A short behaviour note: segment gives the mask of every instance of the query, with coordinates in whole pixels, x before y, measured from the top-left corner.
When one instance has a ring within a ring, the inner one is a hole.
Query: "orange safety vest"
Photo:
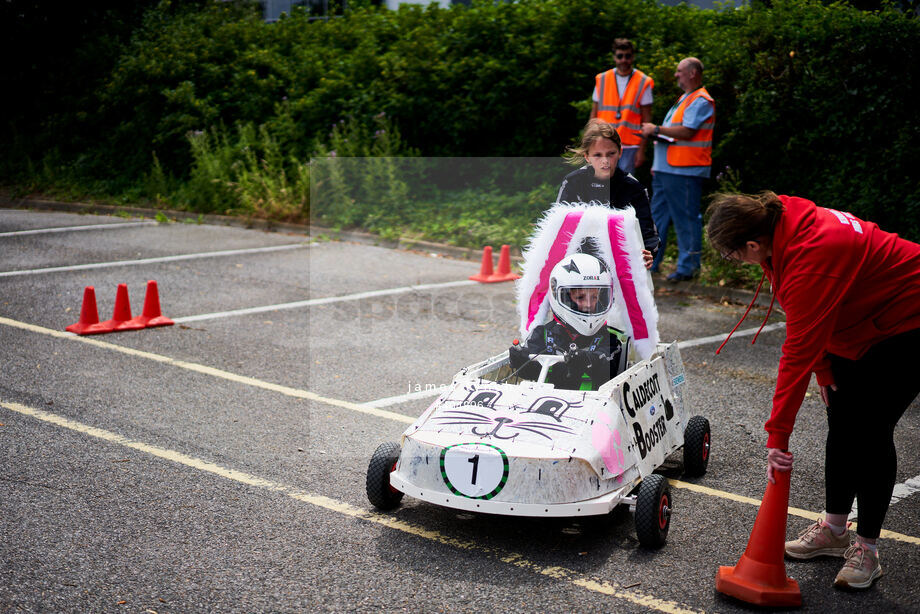
[[[638,70],[634,70],[628,81],[622,100],[620,100],[614,68],[596,75],[596,85],[599,99],[597,117],[615,127],[623,145],[639,145],[642,138],[634,133],[641,130],[642,121],[639,103],[645,91],[654,87],[654,82],[652,78]]]
[[[693,137],[689,140],[679,140],[667,146],[667,162],[672,166],[680,167],[687,166],[710,166],[712,157],[712,137],[715,120],[714,101],[705,88],[701,87],[693,92],[689,93],[679,102],[676,110],[669,121],[667,126],[683,126],[682,121],[685,110],[699,97],[706,99],[713,107],[713,113],[697,130]]]

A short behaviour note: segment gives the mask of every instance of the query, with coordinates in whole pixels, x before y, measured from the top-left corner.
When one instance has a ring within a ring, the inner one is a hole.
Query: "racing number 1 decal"
[[[476,484],[478,469],[478,464],[480,456],[477,454],[467,460],[473,464],[471,483],[474,487]]]
[[[499,493],[507,482],[509,470],[509,462],[505,453],[494,445],[482,443],[464,443],[444,448],[440,455],[440,466],[442,478],[448,487],[455,495],[478,499],[491,499]]]

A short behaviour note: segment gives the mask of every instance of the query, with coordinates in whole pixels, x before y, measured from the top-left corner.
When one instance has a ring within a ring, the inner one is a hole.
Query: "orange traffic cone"
[[[485,246],[483,249],[483,253],[480,271],[479,274],[468,277],[471,280],[482,282],[489,282],[492,275],[493,277],[493,271],[492,250],[491,246]]]
[[[81,307],[80,317],[79,322],[66,327],[65,330],[80,335],[86,335],[104,333],[112,330],[107,326],[99,323],[97,305],[94,288],[93,286],[86,286],[84,292],[83,301]]]
[[[785,607],[800,606],[802,602],[798,582],[786,576],[783,559],[791,472],[774,471],[775,484],[768,484],[745,552],[735,567],[720,566],[716,578],[716,589],[725,594],[755,605]]]
[[[157,284],[156,280],[149,280],[147,286],[143,310],[142,315],[131,320],[131,323],[140,324],[141,328],[146,327],[166,326],[175,324],[172,320],[162,315],[159,300]]]
[[[112,319],[102,323],[102,326],[108,327],[108,331],[138,330],[144,328],[144,325],[132,320],[127,284],[119,284],[117,287],[116,300]]]
[[[510,249],[508,245],[502,245],[500,255],[498,266],[498,271],[487,279],[488,282],[495,282],[512,281],[521,277],[511,272],[510,267]]]

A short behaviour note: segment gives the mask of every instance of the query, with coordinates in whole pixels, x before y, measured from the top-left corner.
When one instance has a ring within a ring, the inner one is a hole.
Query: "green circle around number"
[[[468,442],[466,443],[456,444],[443,448],[440,454],[440,469],[442,478],[447,486],[453,494],[467,498],[482,500],[489,500],[496,496],[503,488],[506,485],[509,473],[509,460],[505,452],[496,446],[491,444],[475,442]],[[503,470],[501,478],[497,486],[490,492],[484,495],[476,496],[471,496],[462,492],[453,485],[448,477],[445,465],[445,458],[448,451],[459,446],[482,446],[490,448],[496,451],[500,454],[503,465]]]

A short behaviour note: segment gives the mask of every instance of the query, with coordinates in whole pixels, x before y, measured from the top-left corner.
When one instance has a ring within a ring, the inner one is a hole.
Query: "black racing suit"
[[[570,351],[570,346],[573,342],[578,350],[564,363],[558,363],[550,368],[546,381],[553,384],[557,388],[573,390],[595,390],[619,373],[620,355],[623,350],[621,339],[623,333],[606,325],[591,336],[584,336],[572,330],[554,318],[548,323],[534,328],[524,345],[513,345],[509,351],[510,364],[513,371],[523,367],[531,354],[561,354]],[[522,368],[516,375],[524,379],[536,380],[542,367],[535,360]]]
[[[557,196],[557,202],[578,203],[595,203],[617,209],[623,209],[630,205],[635,211],[640,226],[645,248],[655,255],[660,245],[658,233],[652,217],[648,192],[637,179],[617,167],[609,180],[597,179],[591,166],[586,166],[570,173],[564,178]]]

